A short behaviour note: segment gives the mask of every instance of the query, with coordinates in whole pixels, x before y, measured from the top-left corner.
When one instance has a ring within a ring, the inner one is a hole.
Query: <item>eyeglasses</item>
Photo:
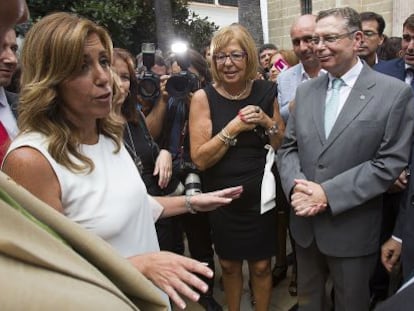
[[[370,31],[363,31],[364,35],[365,36],[369,38],[379,34],[378,32]]]
[[[233,63],[236,62],[241,62],[247,55],[247,53],[243,51],[234,51],[228,54],[222,53],[218,53],[213,56],[213,58],[216,62],[218,64],[224,64],[227,60],[227,58],[231,58],[230,59]]]
[[[313,37],[311,36],[302,36],[304,37],[294,38],[293,37],[292,41],[293,46],[299,46],[301,42],[306,43],[304,44],[309,44],[313,42]]]
[[[337,35],[331,34],[332,35],[327,35],[320,37],[312,37],[312,43],[316,45],[317,45],[320,43],[324,44],[325,45],[330,45],[334,44],[338,41],[346,37],[351,35],[357,31],[358,30],[354,30],[354,31],[342,34]]]

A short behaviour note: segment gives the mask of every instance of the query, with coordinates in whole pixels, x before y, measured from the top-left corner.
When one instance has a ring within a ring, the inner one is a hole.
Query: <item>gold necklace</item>
[[[230,100],[237,100],[245,94],[248,88],[249,82],[250,81],[246,81],[245,88],[239,93],[235,95],[232,95],[225,90],[224,86],[222,86],[222,90],[225,94]]]

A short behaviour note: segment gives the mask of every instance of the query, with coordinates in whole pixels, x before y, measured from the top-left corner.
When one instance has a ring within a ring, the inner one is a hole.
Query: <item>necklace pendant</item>
[[[138,156],[134,157],[134,161],[135,165],[137,168],[141,176],[143,172],[143,170],[144,168],[141,160],[139,156],[137,155]]]

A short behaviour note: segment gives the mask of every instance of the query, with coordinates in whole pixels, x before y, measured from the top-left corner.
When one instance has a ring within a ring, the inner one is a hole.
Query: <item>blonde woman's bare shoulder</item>
[[[40,199],[55,208],[61,211],[60,198],[60,186],[54,171],[46,158],[37,150],[28,146],[23,146],[10,151],[2,164],[2,171],[9,176],[16,182],[25,188]]]

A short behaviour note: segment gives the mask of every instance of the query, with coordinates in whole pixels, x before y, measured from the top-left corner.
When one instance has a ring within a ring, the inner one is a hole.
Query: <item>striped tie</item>
[[[327,100],[325,106],[325,114],[324,118],[325,124],[324,122],[325,128],[325,135],[327,139],[329,135],[334,124],[336,120],[339,102],[339,94],[341,86],[345,83],[342,81],[344,80],[336,78],[332,80],[332,88],[331,95]]]

